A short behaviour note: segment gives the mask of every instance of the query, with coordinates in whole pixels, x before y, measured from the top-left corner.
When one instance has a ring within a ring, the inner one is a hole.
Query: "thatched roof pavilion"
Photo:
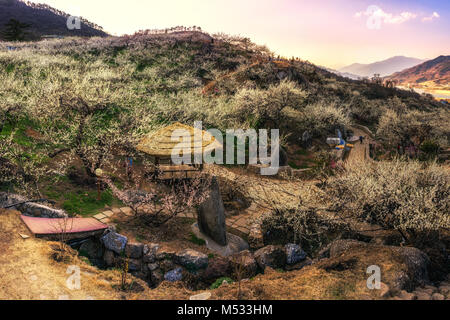
[[[187,125],[177,122],[154,132],[143,138],[137,146],[137,150],[147,154],[155,158],[155,165],[159,166],[160,170],[164,173],[172,172],[189,171],[195,170],[193,166],[187,165],[179,165],[173,166],[171,161],[172,151],[175,147],[182,149],[189,149],[193,158],[195,154],[202,154],[206,151],[219,150],[223,148],[222,144],[213,137],[210,133]],[[187,145],[183,145],[183,138],[175,139],[172,142],[172,135],[176,130],[186,130],[191,135],[191,142]],[[175,175],[173,174],[167,176],[175,177]],[[169,165],[160,165],[164,163]]]
[[[206,151],[211,151],[214,149],[222,148],[222,144],[213,137],[210,133],[187,125],[177,122],[173,124],[156,131],[143,138],[136,148],[140,151],[155,157],[164,158],[170,158],[172,154],[172,150],[177,146],[182,148],[186,147],[190,149],[192,155],[202,153]],[[185,146],[182,144],[182,139],[180,136],[179,140],[172,141],[172,135],[175,130],[186,130],[191,136],[191,144]],[[195,142],[194,139],[198,139]]]

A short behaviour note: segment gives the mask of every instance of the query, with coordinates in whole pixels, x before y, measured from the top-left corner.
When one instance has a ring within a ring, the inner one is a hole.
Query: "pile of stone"
[[[20,195],[4,192],[0,192],[0,207],[4,208],[7,207],[11,209],[19,211],[23,214],[29,216],[35,217],[50,218],[59,218],[68,217],[67,213],[63,210],[52,208],[39,203],[31,202],[25,202],[30,200]]]
[[[233,277],[238,269],[242,273],[242,278],[250,278],[264,271],[265,267],[282,268],[288,270],[299,269],[311,263],[310,259],[306,257],[306,253],[297,244],[289,244],[285,246],[268,245],[252,253],[248,249],[227,257],[216,256],[209,258],[206,254],[190,249],[176,251],[154,243],[145,244],[141,243],[132,243],[128,241],[127,237],[113,231],[109,231],[99,239],[92,238],[81,245],[79,250],[82,255],[86,256],[95,264],[107,268],[119,266],[123,258],[128,259],[128,271],[135,276],[148,282],[149,286],[156,287],[163,281],[172,281],[196,280],[197,282],[210,283],[221,277]]]

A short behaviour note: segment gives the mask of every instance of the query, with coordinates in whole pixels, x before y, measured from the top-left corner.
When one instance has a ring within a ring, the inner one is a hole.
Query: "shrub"
[[[299,243],[306,252],[311,255],[328,241],[328,234],[343,227],[336,221],[328,221],[321,218],[314,209],[301,206],[295,208],[284,208],[276,209],[262,219],[262,228],[265,244],[279,244],[283,245],[289,243]]]
[[[435,163],[427,164],[414,161],[408,162],[396,160],[390,162],[366,163],[357,163],[352,165],[350,170],[329,180],[327,187],[328,194],[332,196],[332,200],[339,204],[352,216],[365,221],[379,225],[386,229],[395,229],[401,232],[407,239],[419,234],[430,234],[450,226],[450,196],[449,171]]]
[[[306,93],[295,85],[295,83],[287,81],[283,81],[277,85],[271,85],[267,90],[253,89],[242,89],[236,94],[235,103],[237,107],[236,114],[244,121],[249,115],[254,119],[255,123],[259,123],[260,125],[271,124],[273,128],[279,128],[285,119],[283,112],[286,108],[297,110],[302,108],[303,103]]]
[[[303,111],[300,121],[302,127],[312,132],[314,136],[318,137],[322,137],[329,133],[334,133],[335,129],[340,127],[350,125],[350,120],[345,110],[333,104],[327,104],[324,102],[317,102],[317,103],[308,105]]]

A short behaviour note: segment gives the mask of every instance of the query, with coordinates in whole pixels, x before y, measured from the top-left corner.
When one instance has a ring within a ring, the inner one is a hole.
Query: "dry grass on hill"
[[[6,210],[0,210],[0,279],[0,299],[25,299],[30,300],[67,298],[73,300],[96,299],[186,299],[193,293],[186,290],[179,284],[166,283],[156,290],[151,290],[142,282],[135,279],[134,289],[130,292],[123,292],[113,288],[120,283],[118,271],[105,271],[99,270],[87,264],[76,256],[71,257],[71,261],[63,263],[56,262],[51,256],[53,251],[49,242],[31,237],[23,240],[18,233],[32,236],[20,219],[18,211]],[[79,266],[81,271],[81,290],[70,290],[66,284],[67,278],[71,275],[66,273],[69,264]]]

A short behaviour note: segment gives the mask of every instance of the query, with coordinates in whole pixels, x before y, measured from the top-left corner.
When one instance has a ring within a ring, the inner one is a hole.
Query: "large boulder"
[[[287,244],[286,246],[285,244],[286,262],[289,266],[290,265],[296,264],[302,261],[306,258],[306,254],[299,245],[295,244]]]
[[[220,245],[223,246],[227,245],[227,238],[225,220],[225,210],[216,176],[213,177],[211,183],[210,192],[206,200],[200,205],[199,205],[197,210],[198,216],[198,225],[201,231]]]
[[[286,254],[283,247],[278,245],[270,245],[260,249],[256,251],[254,255],[257,262],[261,269],[265,269],[266,267],[270,267],[274,269],[281,268],[285,266],[286,262]]]
[[[345,271],[357,275],[361,270],[365,270],[372,265],[378,266],[381,270],[382,276],[382,280],[389,288],[389,294],[393,294],[398,293],[402,290],[412,291],[417,286],[427,283],[429,280],[427,272],[430,260],[426,254],[417,248],[409,247],[401,247],[380,245],[352,240],[336,240],[329,244],[324,251],[328,251],[328,254],[322,253],[322,260],[316,261],[316,267],[324,269],[328,272],[340,272]],[[329,256],[324,258],[323,256]]]
[[[139,259],[142,257],[143,253],[143,249],[144,245],[141,243],[127,243],[125,247],[125,255],[133,259]]]
[[[390,247],[393,251],[403,262],[406,266],[406,272],[403,274],[399,273],[399,275],[394,283],[394,287],[402,289],[410,289],[418,285],[422,285],[428,282],[428,267],[430,263],[430,259],[425,253],[418,249],[413,247],[395,247]]]
[[[232,272],[241,271],[243,278],[250,278],[254,276],[258,273],[258,264],[252,254],[249,250],[245,250],[235,254],[231,258],[231,264]]]
[[[218,257],[210,260],[207,267],[203,273],[202,276],[204,280],[214,280],[218,278],[228,276],[231,272],[231,266],[230,261],[228,258],[222,257]]]
[[[208,257],[207,255],[197,251],[190,249],[186,249],[176,254],[175,261],[176,259],[177,263],[185,267],[189,270],[196,270],[206,268],[208,264]]]
[[[172,282],[181,281],[183,277],[183,269],[180,267],[177,268],[172,270],[168,272],[164,275],[164,279],[167,281]]]
[[[103,242],[105,247],[109,250],[111,250],[117,253],[117,254],[121,254],[125,248],[126,245],[128,241],[127,237],[119,234],[115,232],[109,232],[101,238],[102,242]]]

